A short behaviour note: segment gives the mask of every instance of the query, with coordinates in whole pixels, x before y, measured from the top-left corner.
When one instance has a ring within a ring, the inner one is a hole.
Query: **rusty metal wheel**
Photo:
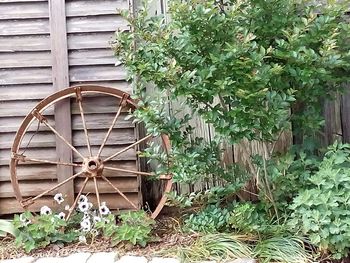
[[[72,182],[76,178],[84,179],[79,191],[77,191],[69,210],[67,218],[69,218],[77,205],[79,199],[89,181],[93,182],[97,206],[101,207],[101,203],[99,187],[99,182],[103,182],[111,188],[109,189],[129,204],[134,209],[141,209],[140,205],[133,202],[115,185],[105,175],[105,171],[132,174],[138,177],[143,176],[147,177],[155,175],[152,173],[126,169],[122,167],[110,166],[109,163],[119,156],[131,149],[138,148],[149,140],[156,139],[151,134],[139,139],[117,151],[115,153],[104,158],[102,152],[120,116],[123,109],[127,109],[132,110],[136,109],[137,105],[128,94],[117,89],[94,85],[81,85],[68,88],[55,93],[41,101],[26,117],[23,121],[15,137],[11,151],[12,153],[10,167],[11,177],[11,181],[16,198],[22,207],[26,210],[38,200],[48,195],[52,195],[67,184]],[[21,181],[18,175],[18,169],[28,164],[45,164],[61,166],[69,166],[76,171],[63,180],[39,193],[31,196],[25,195],[21,192]],[[59,132],[45,115],[45,111],[49,108],[56,107],[62,102],[68,99],[75,99],[82,124],[86,146],[85,153],[81,152]],[[89,98],[104,95],[116,99],[115,114],[106,134],[98,147],[94,147],[99,151],[93,151],[90,143],[89,130],[85,117],[84,108],[84,101]],[[70,148],[79,160],[75,161],[65,162],[58,159],[54,160],[32,156],[25,156],[26,149],[32,140],[34,136],[41,136],[36,133],[32,134],[26,146],[23,139],[35,121],[38,125],[37,132],[42,125],[49,132],[53,133],[57,141]],[[172,180],[170,175],[162,175],[157,178],[165,182],[161,183],[164,186],[163,195],[151,215],[152,219],[156,217],[164,206],[166,199],[166,194],[171,190],[172,184]],[[161,135],[160,138],[164,153],[169,153],[170,147],[170,143],[167,135]]]

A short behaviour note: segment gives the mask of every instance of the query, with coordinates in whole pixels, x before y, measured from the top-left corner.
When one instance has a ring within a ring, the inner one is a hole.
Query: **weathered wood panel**
[[[102,160],[125,148],[128,145],[120,146],[107,146],[109,145],[105,146],[102,152],[101,157]],[[133,149],[129,149],[129,150],[121,154],[113,159],[114,160],[125,160],[129,161],[132,160],[136,160],[136,151]],[[87,147],[76,147],[78,151],[84,155],[84,156],[88,156],[88,152]],[[82,159],[75,153],[73,153],[73,161],[76,162],[82,162]],[[91,147],[93,153],[97,153],[99,149],[99,147],[95,146]]]
[[[26,156],[32,158],[43,159],[51,161],[57,161],[57,156],[55,152],[55,148],[50,148],[52,149],[46,148],[29,148],[25,153]],[[0,149],[0,165],[9,165],[11,154],[10,149]]]
[[[89,83],[115,87],[130,93],[132,88],[127,84],[125,71],[114,57],[110,45],[115,29],[128,30],[127,24],[116,9],[128,9],[128,0],[102,0],[98,1],[78,0],[21,0],[17,1],[1,0],[0,10],[0,161],[0,214],[18,212],[22,211],[17,202],[13,197],[9,173],[10,148],[16,132],[25,115],[43,98],[49,95],[54,91],[75,84]],[[119,99],[103,96],[83,99],[86,120],[89,130],[92,151],[96,153],[118,109]],[[25,195],[34,195],[47,189],[66,177],[60,166],[26,162],[20,164],[17,170],[21,188]],[[83,155],[88,155],[80,113],[74,98],[65,102],[71,112],[65,111],[66,117],[61,118],[57,111],[62,111],[62,107],[56,108],[56,115],[54,119],[55,108],[51,107],[44,112],[50,123],[68,140],[72,131],[72,142]],[[40,125],[40,131],[33,137],[25,155],[29,157],[51,161],[63,160],[69,156],[58,149],[56,155],[56,147],[66,146],[44,125]],[[131,120],[126,120],[128,108],[125,108],[120,116],[100,157],[105,158],[121,150],[135,141],[134,131],[135,127]],[[140,205],[138,176],[128,173],[105,170],[104,174],[126,191],[129,199],[135,204]],[[137,171],[137,158],[135,149],[131,149],[106,164],[110,166]],[[110,209],[129,209],[133,207],[117,194],[111,194],[110,187],[103,182],[101,190],[101,199],[110,203]],[[31,208],[36,211],[44,204],[54,206],[53,198],[43,197]],[[37,120],[31,126],[22,143],[23,148],[37,129]],[[81,185],[83,178],[78,177],[76,184],[68,194],[70,200]],[[74,155],[72,161],[81,162],[81,158]],[[90,183],[87,190],[91,192],[94,186]],[[72,173],[82,169],[76,167]],[[88,196],[95,200],[94,194]],[[66,191],[66,186],[59,191]],[[61,124],[66,128],[60,130]],[[67,25],[64,23],[67,16]]]
[[[106,145],[113,145],[130,144],[134,142],[135,141],[134,130],[135,129],[114,129],[111,133],[107,142],[106,141]],[[102,143],[102,141],[105,136],[107,132],[107,130],[90,130],[89,133],[90,146],[100,146]],[[73,145],[76,146],[86,146],[86,140],[84,136],[84,132],[82,131],[75,131],[73,134]]]
[[[67,33],[77,33],[100,32],[111,32],[111,34],[117,30],[115,29],[125,30],[129,28],[126,21],[120,16],[111,15],[105,16],[97,16],[77,17],[67,18]],[[1,33],[1,26],[0,31]]]
[[[35,100],[42,99],[52,94],[53,92],[53,88],[51,84],[28,84],[24,85],[4,85],[0,86],[0,101],[8,101],[13,100],[11,101],[26,100]],[[0,132],[2,131],[0,127]]]
[[[107,15],[113,15],[120,14],[120,10],[128,10],[128,0],[101,0],[97,1],[81,0],[77,0],[75,1],[67,1],[66,5],[67,15],[68,17],[77,16],[81,17],[82,16],[86,16]]]
[[[48,34],[50,33],[49,24],[49,20],[47,19],[34,19],[32,20],[9,20],[1,21],[0,26],[0,36],[19,35],[23,35],[44,34]]]
[[[37,100],[28,100],[26,101],[5,101],[0,103],[0,117],[12,117],[25,116],[30,113],[30,110],[32,110],[38,102]],[[52,115],[53,111],[49,109],[48,109],[47,113],[48,115]]]
[[[129,178],[128,177],[124,177],[122,178],[109,178],[110,182],[122,192],[125,193],[134,192],[138,192],[138,182],[133,177]],[[97,179],[97,181],[98,187],[101,193],[115,193],[115,191],[108,183],[101,179]],[[83,192],[84,193],[91,193],[95,192],[94,184],[93,180],[89,180]],[[85,179],[83,178],[79,178],[75,180],[75,192],[79,192],[83,184]]]
[[[91,114],[96,113],[100,114],[111,113],[116,113],[119,107],[119,102],[120,102],[119,98],[111,96],[99,96],[97,97],[84,97],[82,102],[85,115],[86,114]],[[71,107],[72,109],[72,114],[80,114],[80,113],[77,102],[73,102]],[[129,109],[125,106],[122,110],[122,112],[128,112]]]
[[[37,180],[52,179],[56,179],[57,177],[57,168],[55,165],[39,164],[33,164],[29,165],[23,165],[17,168],[17,175],[19,180]],[[9,167],[7,166],[0,166],[0,181],[10,181],[10,174]]]
[[[113,39],[113,34],[110,32],[101,32],[99,33],[75,34],[69,34],[68,37],[68,46],[69,50],[91,49],[111,48],[111,42]],[[1,44],[1,40],[0,38],[0,42]]]
[[[87,127],[93,127],[93,129],[98,130],[102,129],[104,130],[109,128],[115,116],[115,114],[114,113],[110,114],[106,113],[104,114],[99,114],[87,115],[85,119]],[[121,114],[115,126],[115,128],[134,128],[136,124],[133,124],[131,120],[125,120],[128,115],[126,112],[125,114]],[[73,114],[72,119],[73,130],[82,130],[83,126],[81,118],[79,115],[74,115]],[[1,127],[1,118],[0,120],[0,129]]]
[[[51,67],[51,60],[52,60],[50,52],[16,52],[14,53],[0,53],[0,68],[4,69],[7,68],[22,68],[43,67]]]
[[[48,6],[47,2],[33,2],[11,3],[5,3],[1,0],[0,7],[0,20],[7,19],[12,19],[43,18],[47,18],[49,17],[48,10]]]
[[[71,82],[71,85],[91,84],[97,85],[101,85],[103,86],[116,88],[127,93],[131,94],[133,93],[132,86],[130,85],[125,81],[124,80],[120,81],[115,81],[111,80],[113,81],[85,81],[75,82]]]
[[[348,143],[350,143],[350,87],[349,84],[346,88],[345,86],[345,92],[341,97],[341,120],[342,128],[343,142]]]
[[[22,68],[18,69],[6,69],[0,70],[0,85],[21,84],[30,84],[41,83],[45,84],[48,83],[52,83],[52,72],[51,68]]]
[[[10,52],[41,51],[49,51],[50,49],[50,39],[49,35],[30,35],[28,36],[0,36],[0,52]]]
[[[35,196],[42,193],[58,184],[56,180],[45,181],[47,180],[31,180],[29,181],[20,181],[20,187],[21,193],[23,197]],[[13,189],[11,183],[12,182],[0,182],[0,197],[13,197]],[[59,190],[55,190],[51,192],[46,195],[55,195],[58,191]]]
[[[341,112],[340,106],[341,108],[340,96],[337,96],[336,100],[334,101],[329,101],[327,100],[324,105],[324,115],[325,121],[324,136],[324,140],[325,146],[332,144],[335,140],[342,141],[342,130],[341,117],[340,110]]]
[[[113,50],[109,49],[101,49],[91,50],[87,49],[89,50],[71,51],[69,54],[69,65],[71,66],[88,65],[112,65],[119,64],[114,56]]]
[[[91,81],[103,81],[120,80],[124,80],[127,78],[127,74],[125,69],[121,66],[117,67],[108,65],[104,65],[100,66],[87,66],[71,67],[70,72],[70,81],[72,82]]]
[[[23,121],[23,117],[0,117],[0,133],[13,132],[17,132],[18,128],[22,122]],[[28,131],[36,131],[37,129],[37,121],[34,121],[30,127],[29,127]],[[48,119],[49,123],[54,123],[54,120],[52,116],[44,116]],[[40,131],[45,131],[50,130],[43,125],[40,126]]]

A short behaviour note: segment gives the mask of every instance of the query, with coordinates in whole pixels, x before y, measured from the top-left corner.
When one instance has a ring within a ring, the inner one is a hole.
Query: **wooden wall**
[[[129,0],[0,0],[0,214],[22,211],[13,196],[9,173],[10,149],[15,133],[24,117],[41,99],[54,92],[72,85],[89,83],[115,87],[126,92],[131,92],[127,82],[125,69],[116,60],[110,47],[110,42],[115,31],[128,29],[127,24],[120,15],[120,10],[129,9]],[[67,100],[58,107],[48,109],[47,115],[51,124],[69,139],[77,149],[86,152],[82,123],[77,103],[73,100]],[[83,103],[86,113],[87,126],[91,129],[91,142],[96,152],[115,114],[118,101],[104,97],[85,99]],[[73,173],[73,169],[61,168],[51,165],[27,165],[19,170],[21,190],[28,195],[34,195],[57,183]],[[41,127],[39,132],[34,136],[27,154],[33,157],[57,158],[57,153],[64,159],[77,161],[77,157],[70,150],[63,146],[51,132]],[[120,122],[114,130],[103,154],[108,155],[129,144],[135,140],[135,128],[131,121],[124,120],[127,113],[123,113]],[[139,181],[137,177],[119,173],[108,173],[110,180],[120,186],[135,203],[140,204]],[[121,198],[113,194],[108,185],[103,185],[103,199],[113,208],[128,208],[128,204]],[[135,151],[130,151],[119,160],[111,164],[134,170],[138,167]],[[64,187],[63,191],[72,199],[72,193],[80,190],[83,178],[78,178],[71,184]],[[36,209],[46,202],[51,202],[51,196],[46,196],[35,207]],[[35,123],[30,127],[32,132],[24,140],[24,145],[36,129]],[[88,184],[86,192],[92,192],[92,185]]]

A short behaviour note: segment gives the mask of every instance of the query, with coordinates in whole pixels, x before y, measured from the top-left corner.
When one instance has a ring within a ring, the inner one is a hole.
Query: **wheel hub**
[[[91,157],[89,158],[85,158],[83,162],[83,165],[82,170],[85,174],[86,176],[91,177],[96,177],[101,176],[104,168],[103,161],[99,158],[95,157]]]

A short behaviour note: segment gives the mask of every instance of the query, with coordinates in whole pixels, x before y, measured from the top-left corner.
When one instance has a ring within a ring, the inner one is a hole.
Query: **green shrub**
[[[308,179],[308,184],[302,188],[294,199],[290,209],[293,211],[291,225],[298,231],[299,227],[303,234],[309,236],[311,243],[319,247],[321,251],[325,252],[330,251],[336,259],[349,254],[350,248],[350,176],[350,145],[334,143],[328,150],[319,166],[319,170],[311,175]]]
[[[116,245],[121,242],[125,242],[134,245],[146,246],[148,242],[152,240],[151,232],[152,232],[155,221],[151,218],[148,215],[145,211],[131,211],[122,213],[117,217],[121,220],[119,224],[115,224],[115,215],[108,215],[107,221],[103,221],[96,224],[97,229],[102,230],[104,235],[111,238],[113,245]]]
[[[229,210],[225,208],[221,208],[216,205],[210,205],[205,208],[197,213],[189,215],[187,219],[185,219],[184,226],[185,230],[190,231],[205,233],[213,233],[221,231],[226,230],[228,226]]]

